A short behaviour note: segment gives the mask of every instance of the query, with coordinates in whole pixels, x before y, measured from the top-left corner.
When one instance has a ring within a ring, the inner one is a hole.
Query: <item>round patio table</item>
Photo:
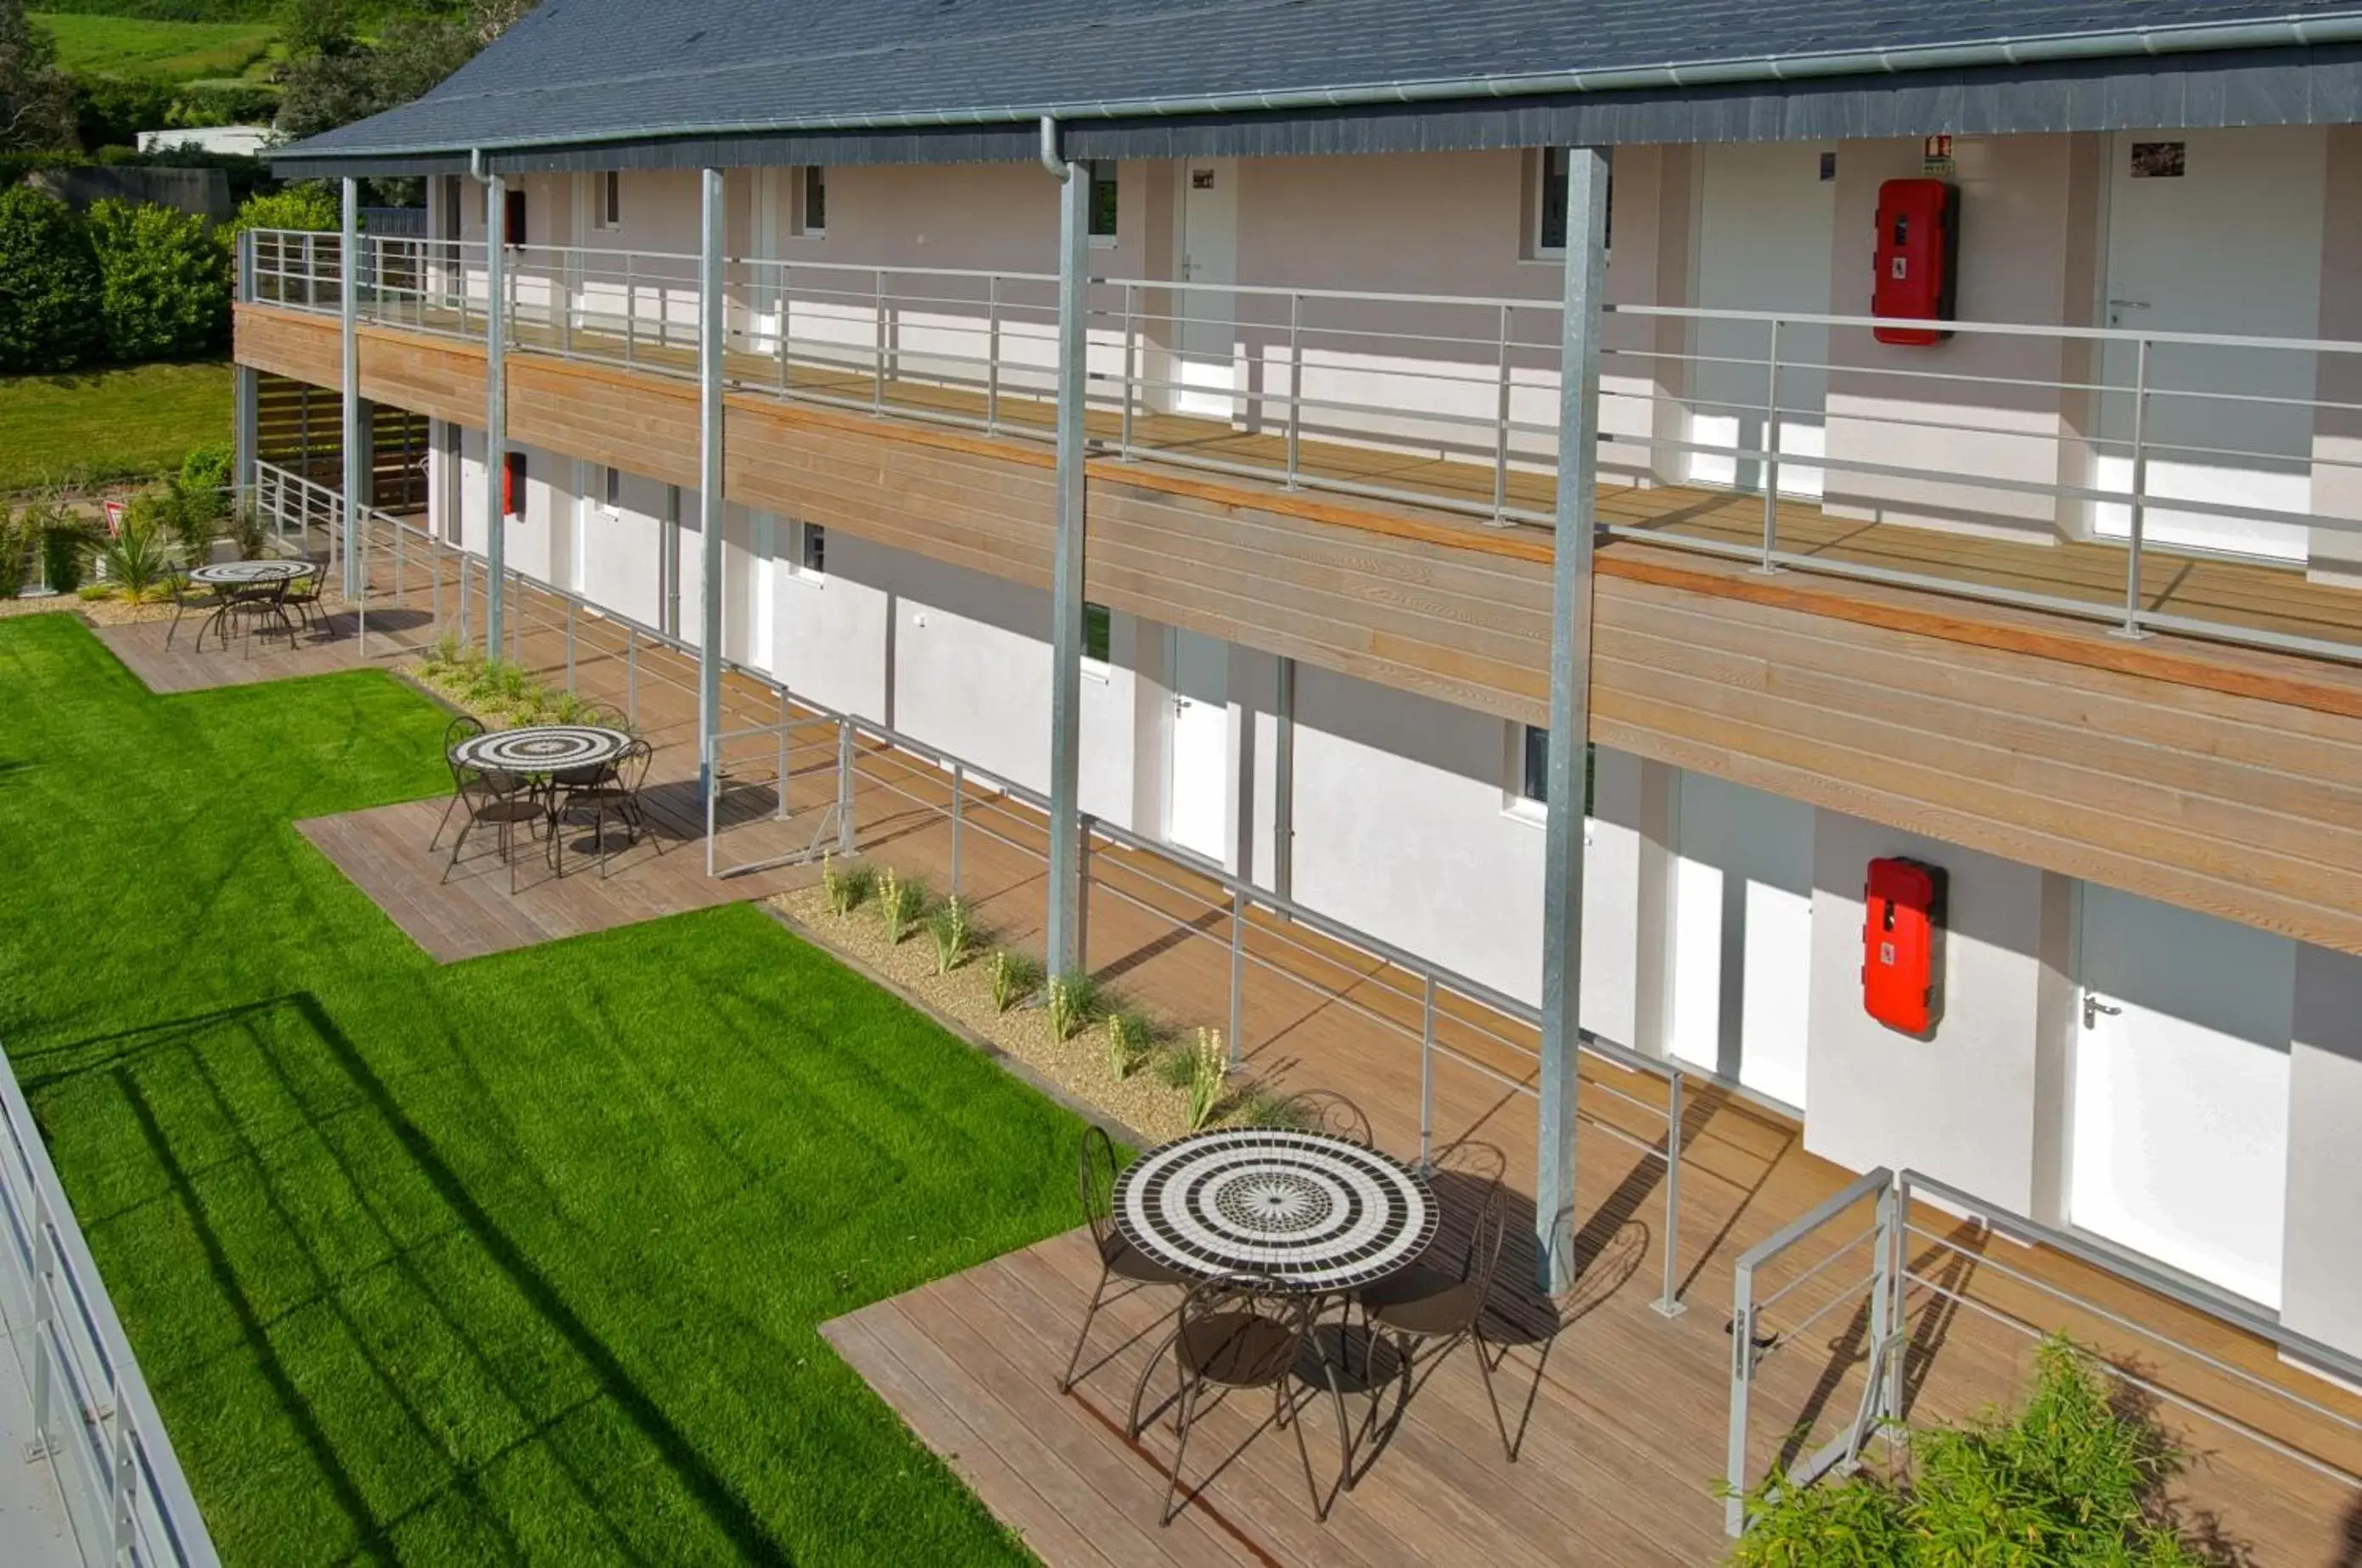
[[[197,566],[187,574],[190,582],[203,586],[223,587],[256,587],[288,582],[317,574],[320,568],[309,561],[272,560],[248,560]]]
[[[1194,1278],[1238,1273],[1261,1276],[1289,1290],[1322,1294],[1352,1290],[1387,1277],[1415,1261],[1434,1239],[1440,1213],[1432,1187],[1424,1173],[1349,1140],[1319,1134],[1281,1129],[1227,1129],[1192,1135],[1149,1152],[1124,1171],[1113,1192],[1113,1215],[1123,1237],[1142,1254]]]
[[[620,760],[631,743],[631,736],[618,729],[586,725],[536,725],[481,732],[465,739],[450,749],[450,758],[455,763],[484,772],[530,775],[545,775],[597,769]]]

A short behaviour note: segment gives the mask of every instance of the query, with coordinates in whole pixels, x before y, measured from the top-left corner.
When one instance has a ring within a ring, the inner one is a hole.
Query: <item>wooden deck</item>
[[[837,1321],[827,1332],[844,1355],[1046,1560],[1377,1564],[1404,1561],[1700,1563],[1719,1555],[1732,1263],[1740,1251],[1842,1185],[1849,1174],[1807,1155],[1784,1118],[1710,1091],[1684,1107],[1677,1234],[1668,1232],[1661,1083],[1586,1058],[1578,1150],[1579,1284],[1563,1300],[1531,1294],[1530,1215],[1519,1214],[1492,1310],[1519,1459],[1505,1459],[1468,1351],[1444,1361],[1358,1450],[1366,1475],[1324,1526],[1313,1525],[1290,1439],[1220,1411],[1192,1452],[1193,1506],[1167,1530],[1154,1524],[1170,1434],[1124,1441],[1121,1416],[1158,1308],[1146,1299],[1119,1302],[1094,1332],[1095,1365],[1072,1398],[1054,1391],[1088,1280],[1087,1247],[1065,1235]],[[2033,1341],[1988,1312],[2099,1344],[2166,1390],[2334,1468],[2362,1472],[2362,1446],[2347,1430],[2260,1391],[2259,1383],[2362,1419],[2362,1401],[2279,1363],[2268,1347],[2073,1264],[1922,1214],[1912,1321],[1914,1417],[1961,1416],[2023,1388]],[[442,803],[413,803],[302,824],[303,831],[429,951],[447,960],[795,886],[809,868],[708,880],[687,761],[694,715],[692,666],[668,652],[628,655],[612,626],[579,622],[572,644],[577,688],[624,706],[657,744],[658,840],[617,857],[604,878],[580,859],[560,879],[529,857],[511,895],[505,869],[473,850],[454,877],[426,847]],[[1381,1144],[1408,1157],[1421,1148],[1418,981],[1354,948],[1261,916],[1241,928],[1239,1037],[1251,1070],[1275,1085],[1343,1088],[1368,1110]],[[1167,862],[1100,846],[1091,858],[1087,948],[1093,971],[1127,1000],[1177,1026],[1230,1026],[1231,928],[1220,892]],[[2213,1519],[2259,1563],[2362,1563],[2362,1495],[2215,1420],[2169,1407],[2169,1425],[2194,1456],[2176,1492],[2192,1522]],[[1863,1378],[1866,1255],[1858,1245],[1767,1312],[1779,1343],[1758,1374],[1752,1472],[1825,1441],[1852,1410]],[[1522,1027],[1447,991],[1441,996],[1428,1143],[1450,1167],[1492,1151],[1515,1193],[1532,1191],[1533,1039]],[[716,850],[724,866],[808,846],[836,793],[833,740],[807,726],[787,757],[788,818],[778,819],[777,739],[742,740],[723,760],[733,785]],[[855,828],[861,853],[945,891],[954,886],[947,775],[900,754],[865,748],[857,768]],[[968,794],[956,884],[999,941],[1035,938],[1043,905],[1043,823],[1022,806]],[[164,651],[160,626],[105,633],[127,664],[162,690],[303,674],[359,663],[358,636],[310,639],[294,650]],[[546,595],[518,604],[524,659],[556,681],[568,669],[561,610]],[[434,635],[429,617],[372,607],[370,661],[390,661]],[[1760,1299],[1859,1236],[1868,1211],[1834,1225],[1759,1283]],[[724,695],[731,727],[776,720],[776,696],[734,679]],[[1324,1394],[1303,1406],[1317,1464],[1334,1478],[1337,1423]],[[2109,1315],[2149,1327],[2238,1369],[2251,1383],[2125,1330]],[[1657,1312],[1669,1248],[1682,1316]]]

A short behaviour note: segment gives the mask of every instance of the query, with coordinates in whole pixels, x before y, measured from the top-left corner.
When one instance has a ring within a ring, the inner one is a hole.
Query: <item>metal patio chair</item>
[[[284,587],[281,600],[283,609],[292,610],[305,630],[327,627],[327,618],[322,606],[325,574],[315,571],[290,580]]]
[[[174,572],[168,580],[176,613],[167,633],[166,648],[170,650],[182,620],[193,614],[204,617],[196,635],[196,645],[201,650],[205,629],[213,624],[226,602],[226,597],[220,590],[192,584],[184,573]]]
[[[1293,1409],[1290,1387],[1296,1367],[1313,1330],[1318,1304],[1312,1295],[1281,1290],[1274,1282],[1254,1276],[1234,1275],[1207,1280],[1192,1288],[1183,1301],[1176,1328],[1167,1341],[1180,1381],[1175,1419],[1177,1439],[1159,1524],[1168,1526],[1180,1511],[1175,1507],[1189,1434],[1209,1388],[1215,1395],[1269,1387],[1274,1393],[1274,1425],[1293,1427],[1317,1522],[1325,1520],[1329,1509],[1313,1470],[1299,1413]],[[1135,1387],[1128,1417],[1128,1435],[1136,1442],[1142,1430],[1141,1406],[1149,1380],[1163,1358],[1163,1346],[1149,1361]],[[1351,1447],[1340,1409],[1341,1486],[1350,1476]],[[1332,1398],[1336,1398],[1333,1373],[1328,1374]]]
[[[489,827],[494,830],[498,853],[508,869],[511,894],[517,889],[514,834],[521,825],[531,838],[548,819],[548,806],[530,781],[518,775],[473,768],[447,757],[453,778],[455,802],[466,807],[468,817],[456,835],[442,880],[447,882],[458,863],[463,845],[475,828]]]
[[[557,873],[563,876],[563,825],[568,817],[586,811],[591,815],[600,848],[599,858],[602,877],[609,859],[606,825],[610,814],[624,825],[628,848],[647,827],[639,795],[652,762],[653,747],[645,739],[635,737],[618,760],[596,769],[569,770],[554,777],[550,788],[550,855]],[[578,783],[571,775],[588,775]]]
[[[1421,1262],[1353,1293],[1353,1302],[1362,1311],[1365,1339],[1364,1380],[1371,1375],[1377,1333],[1395,1337],[1406,1401],[1413,1389],[1413,1353],[1419,1345],[1440,1341],[1438,1362],[1464,1340],[1472,1342],[1507,1457],[1514,1464],[1517,1458],[1494,1387],[1493,1370],[1482,1322],[1506,1234],[1508,1211],[1508,1193],[1496,1182],[1486,1190],[1455,1270]],[[1347,1488],[1355,1483],[1348,1466]]]
[[[1071,1391],[1092,1323],[1111,1283],[1119,1279],[1133,1286],[1187,1286],[1187,1277],[1140,1254],[1119,1232],[1112,1218],[1112,1193],[1117,1173],[1117,1160],[1109,1135],[1097,1126],[1085,1127],[1077,1157],[1077,1187],[1080,1202],[1101,1266],[1068,1364],[1057,1385],[1062,1394]]]
[[[1287,1096],[1271,1112],[1270,1125],[1342,1138],[1366,1148],[1374,1148],[1370,1122],[1365,1113],[1352,1100],[1340,1092],[1324,1090],[1307,1090]]]
[[[455,717],[447,723],[444,737],[444,751],[447,765],[455,749],[463,741],[485,731],[486,726],[473,715],[462,714]],[[462,793],[458,785],[458,769],[453,765],[454,788],[430,842],[430,852],[437,847],[441,833],[448,825],[452,813],[462,802]]]

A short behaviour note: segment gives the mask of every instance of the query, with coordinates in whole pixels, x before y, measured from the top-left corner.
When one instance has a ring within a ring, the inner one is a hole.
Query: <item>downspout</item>
[[[1042,166],[1061,184],[1055,438],[1055,521],[1053,561],[1050,808],[1045,932],[1047,966],[1052,976],[1069,976],[1087,971],[1084,886],[1087,829],[1079,810],[1081,669],[1085,627],[1086,438],[1088,225],[1089,185],[1060,154],[1057,121],[1046,114],[1040,120]]]

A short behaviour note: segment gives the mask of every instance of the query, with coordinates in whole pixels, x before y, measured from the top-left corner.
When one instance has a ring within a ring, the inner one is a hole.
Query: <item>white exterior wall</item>
[[[2296,953],[2295,1042],[2290,1067],[2289,1162],[2281,1318],[2287,1327],[2355,1355],[2362,1355],[2362,1203],[2356,1202],[2356,1146],[2362,1144],[2362,959],[2301,945]]]

